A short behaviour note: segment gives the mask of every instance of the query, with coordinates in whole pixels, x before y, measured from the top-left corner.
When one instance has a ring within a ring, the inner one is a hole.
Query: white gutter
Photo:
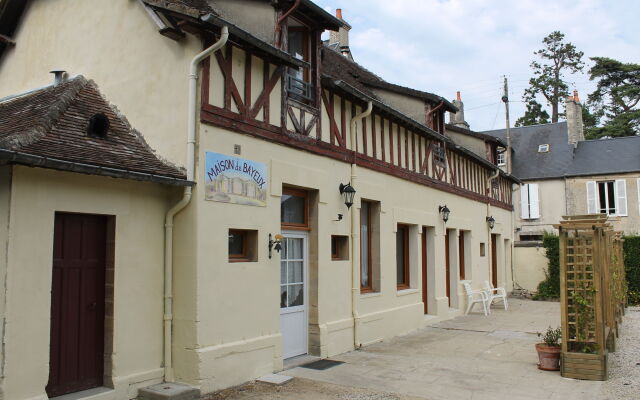
[[[173,248],[173,226],[174,216],[188,205],[192,196],[192,187],[185,187],[182,199],[169,210],[165,217],[165,246],[164,269],[164,366],[164,382],[170,382],[174,380],[172,364],[172,323],[173,317],[172,313],[173,303],[172,288],[173,266],[172,252]],[[195,56],[191,62],[189,76],[188,121],[187,157],[186,168],[188,181],[195,181],[195,155],[197,108],[197,84],[199,64],[208,57],[226,44],[229,35],[228,28],[223,26],[219,40],[211,46]]]
[[[355,211],[352,207],[351,212],[351,232],[352,288],[352,315],[354,323],[353,337],[355,349],[361,346],[358,333],[360,318],[357,310],[358,296],[360,292],[360,276],[359,263],[360,265],[359,255],[355,251],[356,247],[355,244],[359,237],[359,233],[356,228],[357,220]],[[353,187],[356,187],[355,182],[357,177],[356,170],[356,125],[357,121],[367,117],[371,114],[373,107],[373,103],[369,100],[367,108],[364,112],[358,114],[351,119],[350,128],[350,132],[351,148],[353,152],[353,160],[351,166],[351,178],[350,182]]]

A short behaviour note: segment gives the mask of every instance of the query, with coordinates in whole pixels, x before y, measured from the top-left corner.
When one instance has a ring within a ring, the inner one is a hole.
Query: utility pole
[[[506,134],[507,148],[505,153],[505,158],[507,169],[507,173],[511,174],[512,170],[511,153],[511,146],[510,123],[509,109],[508,88],[508,81],[506,75],[504,77],[504,93],[501,100],[505,103],[506,117]]]

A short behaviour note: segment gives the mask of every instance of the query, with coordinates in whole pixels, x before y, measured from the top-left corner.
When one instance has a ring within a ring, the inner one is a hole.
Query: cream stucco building
[[[37,117],[12,125],[0,123],[1,167],[0,263],[2,328],[0,392],[6,399],[44,399],[91,388],[99,399],[131,399],[140,388],[165,381],[185,383],[207,393],[281,370],[289,358],[306,354],[327,357],[396,336],[464,312],[463,280],[478,288],[485,280],[512,289],[513,193],[519,181],[495,166],[499,140],[477,135],[479,142],[458,143],[444,125],[444,111],[457,111],[455,106],[438,95],[390,84],[353,62],[346,43],[323,43],[319,35],[329,29],[345,40],[348,24],[309,1],[160,0],[81,2],[70,0],[33,0],[22,10],[22,2],[4,0],[3,18],[13,21],[0,50],[0,109],[8,122],[25,109],[14,102],[39,98],[67,99],[66,89],[85,84],[118,107],[109,112],[82,106],[61,124],[56,103],[36,103],[51,122],[50,145],[32,148],[10,138],[39,126]],[[67,256],[83,249],[84,239],[64,240],[78,218],[97,229],[91,249],[103,254],[75,264],[105,278],[78,316],[80,331],[58,329],[73,314],[54,306],[74,287],[84,293],[83,281],[55,273]],[[74,337],[85,337],[84,325],[91,329],[92,343],[69,349]],[[91,360],[91,368],[75,373],[68,365],[70,359]],[[69,76],[51,86],[47,71],[64,68]],[[148,158],[128,157],[134,135]],[[190,73],[190,64],[199,52],[214,45],[203,57]],[[116,131],[129,141],[110,142]],[[73,132],[73,140],[61,141],[63,132]]]

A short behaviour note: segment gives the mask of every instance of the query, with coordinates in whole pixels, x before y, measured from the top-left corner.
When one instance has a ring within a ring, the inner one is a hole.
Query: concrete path
[[[489,317],[479,314],[460,317],[423,328],[410,334],[331,358],[345,363],[322,371],[298,367],[281,373],[297,378],[281,387],[271,387],[253,383],[215,395],[210,399],[318,399],[337,400],[356,399],[389,400],[395,399],[462,400],[508,399],[513,400],[538,399],[563,400],[599,400],[610,397],[601,395],[603,383],[561,378],[560,373],[537,370],[537,356],[534,346],[538,339],[535,333],[559,325],[559,303],[510,299],[510,307],[507,312],[497,305]]]

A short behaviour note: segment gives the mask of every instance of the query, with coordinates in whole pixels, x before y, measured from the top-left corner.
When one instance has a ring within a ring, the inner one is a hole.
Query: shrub
[[[640,236],[626,236],[623,247],[624,251],[625,270],[628,289],[627,296],[629,304],[640,304]]]
[[[548,260],[547,270],[545,271],[546,279],[539,283],[536,294],[533,298],[534,300],[553,299],[558,299],[560,296],[560,275],[559,252],[559,236],[548,233],[545,233],[543,237],[543,246],[546,251],[546,256]]]

